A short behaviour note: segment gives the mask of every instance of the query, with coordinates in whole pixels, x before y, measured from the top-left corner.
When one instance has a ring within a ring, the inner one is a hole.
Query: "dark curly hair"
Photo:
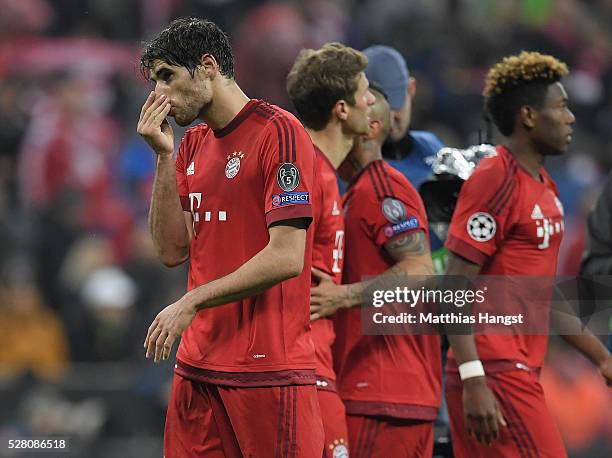
[[[522,106],[529,105],[540,109],[544,101],[548,87],[558,81],[569,72],[566,64],[549,55],[544,55],[537,52],[531,52],[523,51],[517,56],[506,57],[490,69],[486,77],[483,94],[485,98],[485,115],[493,121],[503,135],[508,136],[513,133],[516,115]]]
[[[141,58],[140,65],[143,76],[148,79],[150,70],[155,61],[159,60],[171,65],[185,67],[193,78],[196,68],[201,64],[201,59],[204,54],[210,54],[216,59],[221,74],[231,79],[234,79],[234,59],[228,36],[213,22],[203,19],[193,18],[181,18],[173,21],[154,39],[146,43]]]

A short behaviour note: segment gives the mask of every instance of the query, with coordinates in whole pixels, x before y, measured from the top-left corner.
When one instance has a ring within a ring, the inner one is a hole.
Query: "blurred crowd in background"
[[[144,358],[142,344],[149,322],[162,307],[180,298],[186,287],[186,266],[167,270],[156,259],[146,223],[154,166],[152,154],[134,129],[149,86],[138,65],[142,41],[155,35],[173,18],[192,14],[213,20],[229,33],[235,54],[238,82],[248,94],[291,109],[285,91],[285,77],[300,49],[338,40],[361,50],[374,43],[392,45],[403,53],[417,82],[412,127],[435,132],[448,146],[465,147],[485,139],[481,92],[487,68],[502,57],[524,49],[550,53],[566,62],[572,72],[565,82],[577,123],[569,155],[546,163],[559,186],[566,211],[566,229],[559,273],[576,275],[584,243],[584,219],[612,163],[612,0],[311,0],[270,2],[257,0],[0,0],[0,438],[50,435],[72,437],[74,451],[89,457],[160,456],[167,391],[172,373],[172,363],[155,366]],[[543,379],[551,408],[573,457],[611,456],[612,444],[612,414],[610,393],[586,361],[553,341]],[[174,127],[177,145],[184,130]]]

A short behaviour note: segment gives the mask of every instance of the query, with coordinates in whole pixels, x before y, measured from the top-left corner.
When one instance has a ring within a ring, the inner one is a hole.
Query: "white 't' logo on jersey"
[[[337,201],[334,201],[332,212],[332,216],[338,216],[340,213]]]

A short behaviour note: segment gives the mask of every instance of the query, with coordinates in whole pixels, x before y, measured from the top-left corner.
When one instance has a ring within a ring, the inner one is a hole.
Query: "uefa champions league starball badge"
[[[495,234],[496,230],[496,223],[494,218],[490,214],[482,212],[478,212],[469,217],[467,224],[467,232],[472,239],[479,242],[485,242],[491,240]]]
[[[241,152],[235,152],[231,155],[228,155],[227,158],[228,161],[225,170],[225,174],[228,179],[233,179],[238,173],[240,169],[241,163],[241,159],[243,159],[245,155]]]

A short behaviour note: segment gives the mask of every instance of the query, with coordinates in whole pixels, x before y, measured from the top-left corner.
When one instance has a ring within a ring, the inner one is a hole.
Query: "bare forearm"
[[[158,155],[157,164],[153,188],[153,193],[149,215],[149,224],[155,248],[160,259],[168,266],[177,265],[187,260],[189,247],[189,237],[177,189],[175,173],[174,161],[171,155]]]
[[[395,287],[406,287],[410,289],[416,289],[426,285],[428,281],[432,279],[433,271],[432,263],[427,263],[427,258],[421,261],[409,262],[399,262],[380,275],[371,279],[356,283],[345,285],[343,300],[345,308],[348,308],[371,304],[368,298],[370,291],[395,289]]]
[[[610,358],[610,353],[608,350],[599,339],[587,330],[585,334],[577,335],[562,335],[563,339],[574,347],[593,362],[594,365],[599,366]]]
[[[447,268],[445,275],[440,278],[440,287],[443,291],[450,290],[462,290],[466,291],[472,288],[470,279],[477,275],[480,271],[480,267],[470,262],[451,253],[449,256]],[[469,324],[459,327],[454,324],[449,324],[444,326],[444,330],[447,336],[456,361],[458,365],[475,360],[479,360],[478,352],[472,328]],[[441,304],[441,313],[455,313],[454,304]],[[467,315],[472,315],[472,310],[470,305],[465,305],[463,312]]]
[[[459,365],[465,362],[473,361],[479,359],[479,357],[473,334],[457,335],[447,334],[447,337],[457,363]]]
[[[553,300],[551,314],[551,324],[554,330],[567,342],[578,350],[598,366],[610,358],[610,353],[604,345],[597,337],[593,335],[589,329],[584,327],[581,321],[560,290],[556,287],[553,292]]]
[[[286,252],[269,244],[261,251],[235,271],[225,276],[194,289],[188,293],[189,300],[197,310],[208,308],[224,304],[257,294],[283,281],[299,275],[303,269],[303,246],[301,252],[301,262],[295,261],[300,256],[288,256]]]
[[[388,242],[384,246],[385,252],[396,262],[390,268],[376,277],[352,284],[336,285],[329,281],[321,282],[311,289],[311,320],[331,315],[342,309],[363,306],[374,305],[376,296],[382,291],[386,295],[388,291],[394,291],[398,288],[405,289],[416,289],[426,285],[428,281],[432,279],[433,267],[424,231],[418,230]],[[395,308],[394,303],[388,306]],[[319,272],[317,276],[323,278]]]

